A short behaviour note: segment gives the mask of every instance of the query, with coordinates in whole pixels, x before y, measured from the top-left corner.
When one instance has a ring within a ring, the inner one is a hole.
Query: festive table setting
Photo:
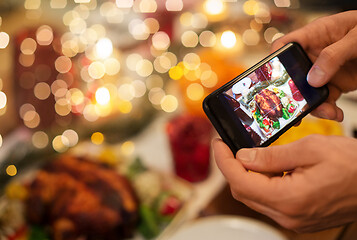
[[[319,10],[313,2],[294,0],[198,0],[13,0],[0,2],[0,240],[89,239],[215,239],[234,239],[238,235],[245,239],[352,239],[357,228],[350,225],[311,234],[300,234],[284,229],[270,219],[252,210],[232,198],[228,185],[215,163],[210,145],[213,138],[219,137],[203,112],[202,101],[207,95],[244,71],[268,54],[272,42],[287,33],[319,17],[340,11],[351,6],[329,5]],[[353,92],[340,99],[339,104],[345,111],[345,121],[340,123],[307,116],[298,128],[292,128],[272,145],[287,144],[310,134],[357,136],[357,127],[355,106],[357,93]],[[267,67],[265,74],[272,74]]]

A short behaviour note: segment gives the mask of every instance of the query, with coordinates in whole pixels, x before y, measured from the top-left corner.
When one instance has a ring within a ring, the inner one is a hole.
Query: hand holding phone
[[[326,86],[318,88],[311,87],[307,82],[306,78],[312,64],[303,49],[296,43],[289,43],[261,61],[205,98],[203,106],[205,112],[225,143],[229,146],[234,154],[241,148],[264,146],[268,146],[287,130],[298,122],[305,116],[325,100],[328,96],[328,90]]]

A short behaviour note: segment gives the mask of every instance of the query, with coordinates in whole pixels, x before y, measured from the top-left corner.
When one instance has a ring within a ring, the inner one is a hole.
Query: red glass
[[[167,131],[169,139],[174,162],[175,171],[178,176],[191,182],[196,182],[204,180],[208,177],[210,170],[210,148],[211,132],[212,128],[211,125],[207,119],[199,116],[184,115],[171,119],[167,125]]]

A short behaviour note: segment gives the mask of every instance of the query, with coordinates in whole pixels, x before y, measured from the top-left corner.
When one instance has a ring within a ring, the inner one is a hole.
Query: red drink
[[[210,156],[211,125],[207,119],[201,117],[188,115],[180,116],[173,119],[167,124],[167,131],[169,139],[174,162],[175,171],[178,176],[191,182],[196,182],[201,181],[207,178],[209,174]]]

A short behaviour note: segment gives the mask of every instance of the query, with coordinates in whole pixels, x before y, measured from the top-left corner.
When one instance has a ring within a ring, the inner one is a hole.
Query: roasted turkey
[[[120,175],[113,170],[96,163],[83,158],[78,158],[73,156],[65,155],[50,163],[37,173],[36,177],[29,187],[29,196],[27,200],[27,217],[32,224],[49,225],[54,240],[73,240],[83,236],[86,239],[103,239],[107,240],[116,239],[121,239],[132,236],[138,217],[138,204],[132,188],[126,178]]]
[[[266,89],[264,89],[257,93],[254,98],[260,110],[263,117],[268,116],[271,120],[276,121],[283,115],[282,108],[282,104],[280,99],[273,91]]]

